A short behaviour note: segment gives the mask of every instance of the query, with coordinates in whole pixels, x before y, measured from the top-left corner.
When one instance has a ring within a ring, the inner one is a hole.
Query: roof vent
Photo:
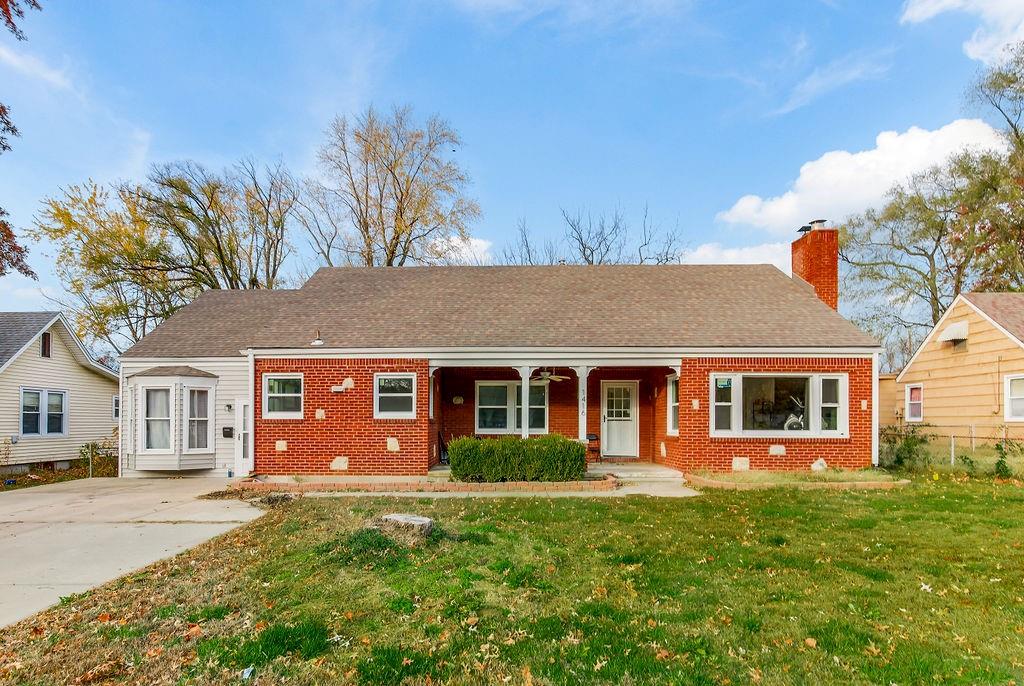
[[[317,328],[315,337],[310,345],[319,347],[324,345],[324,341],[321,337],[319,328],[318,330]]]

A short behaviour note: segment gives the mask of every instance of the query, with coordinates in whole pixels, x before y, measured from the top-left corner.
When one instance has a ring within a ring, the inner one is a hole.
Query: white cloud
[[[964,52],[971,58],[990,64],[999,60],[1008,45],[1024,40],[1024,0],[907,0],[900,21],[904,23],[919,23],[927,21],[941,14],[956,11],[978,16],[981,24],[963,45]]]
[[[791,252],[790,242],[773,242],[737,247],[725,247],[716,242],[702,244],[684,253],[682,257],[682,262],[690,264],[773,264],[785,273],[790,274]]]
[[[61,89],[70,89],[72,84],[70,80],[64,71],[55,69],[36,57],[12,50],[0,44],[0,62],[28,77],[39,80]]]
[[[878,204],[892,186],[964,149],[1002,149],[1004,143],[998,132],[983,121],[976,119],[960,119],[938,129],[930,130],[913,127],[904,132],[886,131],[877,135],[874,148],[855,152],[835,150],[802,165],[799,175],[788,190],[781,195],[766,198],[756,195],[745,195],[715,218],[720,221],[763,228],[779,234],[789,234],[811,219],[826,218],[837,221]]]
[[[443,243],[449,245],[448,249],[443,251],[449,257],[448,261],[454,264],[475,265],[484,265],[491,264],[494,260],[491,250],[493,242],[488,240],[474,237],[470,237],[464,241],[456,238],[445,239]]]
[[[867,55],[859,54],[846,56],[814,70],[794,87],[785,103],[774,114],[783,114],[791,112],[808,104],[826,94],[854,82],[878,78],[887,73],[890,67],[887,60],[889,51]]]

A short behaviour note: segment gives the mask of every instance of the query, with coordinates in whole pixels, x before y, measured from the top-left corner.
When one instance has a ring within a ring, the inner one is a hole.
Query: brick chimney
[[[791,246],[791,263],[793,276],[800,278],[812,286],[819,299],[833,309],[838,309],[838,229],[825,226],[825,220],[815,220],[800,229],[801,235]]]

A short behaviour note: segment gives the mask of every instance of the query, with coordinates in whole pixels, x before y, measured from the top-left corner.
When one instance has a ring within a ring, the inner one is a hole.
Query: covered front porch
[[[453,365],[431,367],[431,420],[443,444],[462,436],[493,437],[503,435],[531,436],[555,433],[584,442],[588,447],[588,459],[657,462],[663,455],[663,441],[678,436],[677,367],[657,363],[622,365]]]

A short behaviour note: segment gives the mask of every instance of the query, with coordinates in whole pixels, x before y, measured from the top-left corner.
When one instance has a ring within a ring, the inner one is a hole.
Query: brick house
[[[323,268],[294,291],[209,291],[166,321],[122,356],[121,474],[134,477],[157,473],[223,474],[421,475],[441,460],[445,444],[456,436],[533,435],[554,432],[586,442],[593,459],[654,461],[679,468],[807,469],[819,456],[836,467],[863,468],[877,460],[877,343],[838,314],[838,243],[836,230],[817,223],[792,244],[794,278],[769,265],[695,265],[487,267]]]

